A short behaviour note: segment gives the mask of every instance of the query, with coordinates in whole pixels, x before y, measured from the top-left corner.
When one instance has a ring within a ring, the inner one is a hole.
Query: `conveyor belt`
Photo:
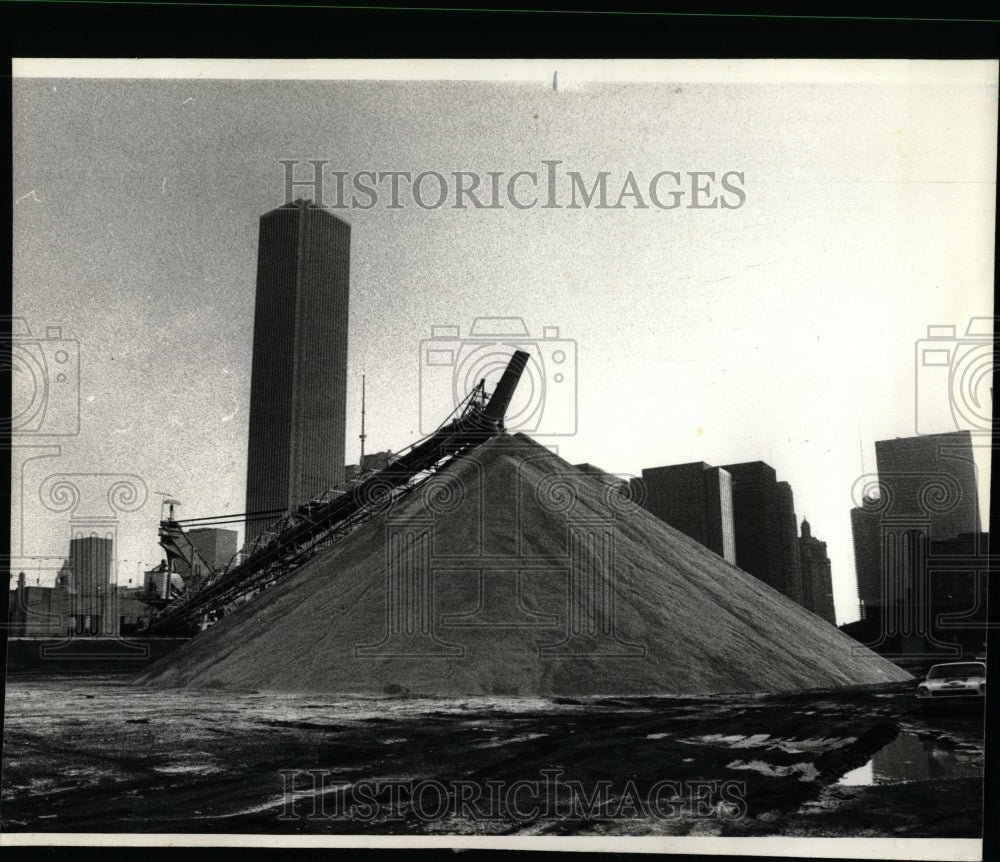
[[[390,465],[332,499],[309,503],[292,515],[276,535],[257,546],[248,558],[166,606],[151,623],[150,631],[158,633],[188,626],[207,614],[225,607],[296,569],[320,550],[384,509],[388,502],[420,484],[451,460],[474,449],[503,430],[503,419],[528,358],[528,354],[518,350],[513,355],[489,402],[484,407],[471,398],[464,413],[414,445]]]

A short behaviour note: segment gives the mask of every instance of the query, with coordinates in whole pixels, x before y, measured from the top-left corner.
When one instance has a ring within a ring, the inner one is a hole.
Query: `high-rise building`
[[[988,593],[988,578],[990,574],[989,533],[971,534],[962,533],[951,539],[930,543],[928,563],[931,569],[930,586],[930,600],[936,612],[949,611],[953,616],[956,612],[964,618],[958,622],[985,625]]]
[[[785,573],[786,546],[782,533],[787,520],[783,515],[774,468],[763,462],[758,461],[723,466],[732,478],[732,493],[736,556],[736,563],[741,569],[754,575],[778,591],[788,595],[788,580]]]
[[[642,479],[632,479],[633,492],[645,509],[798,603],[804,604],[802,563],[793,493],[789,482],[778,482],[774,469],[765,463],[758,461],[714,467],[702,461],[642,470]]]
[[[966,430],[947,433],[879,441],[875,443],[879,485],[888,498],[883,513],[883,526],[889,529],[921,530],[933,541],[945,541],[963,533],[980,533],[980,523],[976,476],[971,433]]]
[[[886,628],[911,626],[918,635],[930,631],[931,605],[929,601],[932,576],[926,560],[930,543],[950,540],[963,533],[979,533],[979,508],[971,432],[960,432],[876,441],[876,454],[879,489],[883,497],[879,515],[880,587],[882,609],[899,620],[885,620]]]
[[[951,568],[967,574],[975,564],[974,554],[934,556],[933,550],[952,546],[959,536],[978,536],[980,522],[976,475],[971,432],[965,431],[877,441],[876,450],[879,495],[865,497],[862,506],[851,511],[861,622],[865,628],[864,642],[886,655],[950,655],[959,630],[975,631],[971,617],[962,616],[969,608],[956,611],[956,606],[976,595],[972,580],[963,581]],[[961,616],[944,627],[939,624],[943,613]]]
[[[880,606],[883,600],[882,593],[881,566],[881,509],[879,497],[869,495],[863,498],[861,507],[852,508],[850,515],[852,531],[854,558],[859,606],[859,617],[864,620],[873,608]]]
[[[113,561],[113,543],[111,538],[106,537],[78,535],[70,540],[69,560],[71,569],[70,588],[70,614],[74,619],[77,634],[102,635],[113,635],[117,633],[113,591],[111,580]]]
[[[716,553],[732,564],[737,564],[737,550],[735,544],[731,479],[727,470],[713,467],[703,462],[694,462],[685,464],[643,469],[641,480],[632,480],[637,484],[641,483],[641,489],[637,495],[646,510]]]
[[[803,606],[836,626],[836,617],[833,597],[831,564],[828,556],[826,543],[812,536],[810,523],[804,518],[801,525],[801,536],[798,541],[801,562],[800,566],[802,601]]]
[[[246,509],[248,513],[282,511],[302,504],[344,481],[350,234],[350,226],[327,209],[301,199],[260,216],[251,391]],[[249,542],[274,521],[247,519],[246,537]]]
[[[798,603],[810,607],[804,602],[797,517],[794,510],[794,496],[789,482],[779,481],[775,486],[780,522],[779,532],[782,551],[782,565],[785,582],[784,594]]]

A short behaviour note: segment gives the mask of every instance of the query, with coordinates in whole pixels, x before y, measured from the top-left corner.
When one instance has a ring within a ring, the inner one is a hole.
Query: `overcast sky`
[[[336,80],[85,79],[26,77],[14,80],[14,310],[42,341],[52,325],[80,343],[80,434],[65,439],[25,434],[20,443],[62,445],[57,454],[25,465],[23,496],[15,474],[15,534],[22,556],[66,554],[67,518],[43,509],[36,489],[51,473],[131,473],[142,477],[151,495],[144,508],[121,517],[119,582],[161,559],[155,537],[161,491],[182,501],[182,518],[243,511],[258,217],[285,202],[283,159],[328,160],[327,171],[435,171],[450,179],[452,198],[439,209],[423,209],[404,193],[401,207],[339,210],[352,227],[347,453],[357,461],[361,374],[367,374],[367,451],[402,448],[421,434],[421,416],[447,412],[451,375],[425,363],[421,345],[435,326],[456,326],[465,338],[475,317],[522,317],[533,340],[553,326],[564,343],[536,345],[546,380],[542,430],[574,431],[569,437],[538,437],[568,459],[627,474],[670,463],[766,460],[792,485],[797,512],[830,547],[839,620],[857,618],[849,516],[855,479],[875,469],[874,441],[904,435],[922,431],[955,431],[947,375],[915,367],[915,350],[928,325],[955,324],[961,337],[971,317],[992,315],[997,101],[996,63],[718,64],[648,65],[625,81],[599,80],[609,66],[551,64],[518,65],[503,81]],[[503,172],[501,191],[516,171],[545,172],[545,159],[581,175],[589,186],[605,170],[612,204],[631,170],[644,198],[656,173],[678,171],[688,191],[679,208],[582,208],[454,209],[454,171]],[[742,173],[740,207],[692,209],[688,173],[725,173]],[[987,524],[988,460],[981,457],[981,506]],[[557,348],[568,356],[560,385],[551,360]]]

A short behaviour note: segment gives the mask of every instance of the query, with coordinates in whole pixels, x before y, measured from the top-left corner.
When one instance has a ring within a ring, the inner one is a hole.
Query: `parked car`
[[[928,672],[926,678],[917,686],[917,696],[926,708],[932,704],[985,703],[986,666],[983,661],[949,663],[934,665]]]

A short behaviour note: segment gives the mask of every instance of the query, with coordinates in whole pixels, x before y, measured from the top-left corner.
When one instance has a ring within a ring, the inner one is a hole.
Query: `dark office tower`
[[[836,626],[836,617],[833,597],[831,564],[828,556],[826,543],[812,536],[811,527],[808,521],[803,519],[801,527],[801,536],[798,541],[801,562],[800,566],[802,586],[803,606]]]
[[[76,634],[83,635],[113,635],[115,622],[112,599],[111,578],[113,559],[113,541],[110,537],[85,536],[81,533],[70,540],[69,564],[71,569],[70,586],[70,613],[74,620]]]
[[[350,234],[350,226],[327,210],[302,199],[260,216],[251,391],[246,508],[248,512],[286,510],[316,497],[344,481]],[[248,542],[274,522],[247,520]]]
[[[881,561],[881,536],[882,522],[879,498],[867,495],[862,501],[862,506],[853,508],[850,515],[853,541],[854,559],[859,605],[859,617],[865,620],[882,602]]]
[[[782,538],[782,513],[778,494],[775,470],[765,463],[757,461],[723,466],[732,478],[733,516],[737,565],[784,594],[788,594],[784,566],[785,555]]]
[[[883,516],[884,528],[896,533],[902,530],[921,530],[932,541],[944,541],[963,533],[980,533],[978,496],[971,433],[967,431],[880,441],[876,442],[876,455],[879,484],[889,498]]]
[[[955,616],[961,616],[965,633],[972,637],[978,627],[984,640],[989,580],[992,573],[987,571],[989,556],[989,535],[985,533],[975,534],[962,534],[950,540],[930,543],[930,555],[935,571],[930,583],[930,599],[935,615],[944,613],[950,615],[953,628]]]
[[[798,603],[803,605],[802,579],[797,518],[794,509],[793,492],[788,482],[776,482],[775,490],[779,509],[782,556],[782,565],[785,581],[784,594]]]
[[[642,471],[640,498],[644,509],[709,548],[729,562],[736,563],[731,486],[730,476],[725,470],[713,467],[703,462],[694,462],[685,464],[646,469]]]

